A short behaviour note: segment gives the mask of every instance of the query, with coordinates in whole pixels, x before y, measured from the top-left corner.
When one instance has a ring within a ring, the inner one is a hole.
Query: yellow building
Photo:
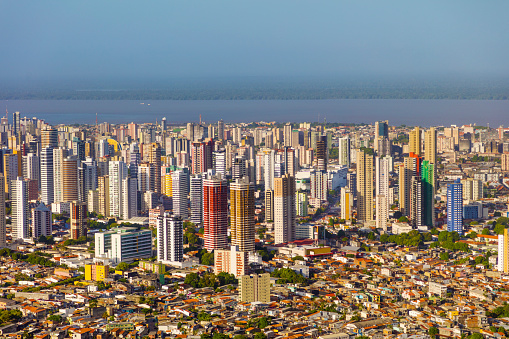
[[[162,194],[163,194],[169,197],[173,197],[172,180],[172,178],[171,173],[169,174],[165,174],[162,178]]]
[[[109,269],[109,265],[87,265],[89,264],[85,265],[85,280],[90,281],[103,281],[108,278]]]
[[[263,273],[265,274],[245,275],[240,277],[239,282],[239,290],[240,300],[244,302],[262,302],[266,303],[270,302],[270,273]]]

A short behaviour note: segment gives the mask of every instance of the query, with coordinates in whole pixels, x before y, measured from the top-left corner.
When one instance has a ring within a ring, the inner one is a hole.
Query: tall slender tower
[[[12,240],[20,239],[24,239],[28,238],[29,228],[29,215],[28,194],[28,190],[27,183],[22,177],[18,177],[17,179],[13,181],[11,185],[12,191]]]
[[[41,184],[41,199],[44,204],[48,205],[54,202],[54,189],[53,164],[53,153],[52,148],[46,147],[41,150],[40,157]]]
[[[191,216],[190,221],[197,225],[201,225],[203,220],[203,180],[201,175],[193,175],[190,179],[190,198]]]
[[[0,195],[0,248],[2,248],[6,247],[6,220],[5,213],[6,215],[5,202],[5,194],[2,192]],[[0,188],[5,186],[4,180],[5,182],[5,180],[4,176],[0,175]]]
[[[78,160],[76,156],[69,156],[63,159],[62,168],[62,198],[64,202],[79,201],[78,176]]]
[[[240,251],[252,252],[255,248],[254,212],[254,186],[250,184],[249,179],[245,177],[246,178],[238,179],[230,185],[230,203],[231,237],[233,246],[238,246]]]
[[[227,232],[228,224],[228,204],[227,193],[228,189],[226,180],[221,177],[221,175],[215,175],[203,180],[203,214],[204,236],[204,245],[207,250],[210,251],[217,249],[226,249],[228,246]]]
[[[462,185],[458,178],[454,183],[448,184],[447,189],[447,231],[452,232],[454,231],[461,235],[463,234],[462,215],[462,194]]]
[[[128,170],[126,164],[122,161],[111,161],[109,165],[109,195],[110,215],[113,216],[122,217],[123,202],[122,185],[123,180],[127,177]]]
[[[36,208],[32,209],[32,238],[38,239],[41,235],[48,236],[52,235],[52,217],[51,219],[52,214],[50,209],[46,207],[44,203],[40,203]]]
[[[365,221],[369,221],[373,220],[373,156],[365,153],[362,151],[358,151],[357,154],[357,219]]]
[[[218,140],[224,140],[224,124],[223,120],[219,120],[221,121],[218,121]]]
[[[352,219],[351,218],[353,205],[353,199],[354,201],[353,195],[350,191],[348,187],[342,187],[341,190],[341,219],[348,220]]]
[[[295,177],[286,174],[279,178],[274,178],[274,210],[275,244],[290,242],[295,240],[296,219],[295,198]]]
[[[173,214],[182,217],[184,220],[188,218],[188,194],[189,190],[188,185],[188,173],[183,171],[174,171],[172,174],[172,180],[173,202]]]
[[[376,205],[376,218],[377,228],[386,229],[386,223],[388,219],[389,203],[389,160],[386,158],[380,158],[378,155],[375,159],[376,165],[376,199],[375,197]]]
[[[157,216],[157,260],[162,263],[169,262],[183,262],[183,219],[179,216],[172,215],[166,211],[163,216]]]
[[[327,147],[327,136],[325,135],[321,135],[323,136],[319,136],[318,140],[316,141],[316,145],[317,153],[316,151],[317,169],[320,171],[326,171],[327,169],[328,158]]]
[[[419,156],[421,155],[421,132],[419,127],[415,127],[409,134],[409,151],[410,153],[414,153]]]
[[[342,137],[344,138],[339,138],[339,153],[338,155],[339,165],[347,166],[349,169],[350,165],[350,149],[351,145],[349,137]]]
[[[87,204],[83,202],[73,201],[70,207],[70,221],[71,235],[72,239],[77,239],[82,236],[87,236]]]
[[[422,192],[422,205],[423,223],[424,225],[433,227],[435,223],[434,194],[435,194],[435,165],[426,160],[422,162],[421,170]]]
[[[161,193],[161,146],[157,143],[152,143],[150,147],[149,160],[150,163],[155,167],[154,190],[155,192],[160,193]]]
[[[427,161],[432,164],[436,164],[437,144],[437,136],[436,131],[434,127],[430,127],[425,133],[424,150],[424,160]]]
[[[54,190],[54,202],[58,202],[57,203],[65,201],[64,199],[63,184],[63,164],[64,160],[67,156],[67,149],[62,148],[53,149],[53,172],[54,186],[53,184]]]

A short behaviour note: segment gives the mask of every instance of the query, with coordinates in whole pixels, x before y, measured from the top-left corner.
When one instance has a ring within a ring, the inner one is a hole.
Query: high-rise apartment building
[[[255,248],[254,205],[254,185],[250,183],[246,177],[241,179],[238,179],[230,185],[230,216],[231,234],[232,246],[238,246],[240,251],[252,252]]]
[[[354,198],[352,193],[348,187],[342,187],[341,190],[341,199],[340,197],[341,205],[341,219],[348,220],[352,219],[351,218]]]
[[[188,178],[189,176],[187,172],[181,170],[172,172],[172,180],[173,202],[173,214],[182,217],[184,220],[188,218],[188,195],[189,189]]]
[[[40,161],[41,183],[40,187],[41,195],[41,200],[44,204],[48,205],[54,202],[54,189],[53,166],[53,152],[52,148],[47,147],[42,149],[40,155]]]
[[[248,264],[248,252],[242,251],[238,251],[236,246],[231,246],[231,249],[216,249],[214,252],[214,274],[219,274],[220,272],[224,272],[235,275],[235,277],[246,275],[247,271]]]
[[[434,227],[435,225],[435,195],[435,165],[426,160],[422,162],[421,169],[422,193],[422,216],[423,224],[427,226]]]
[[[157,143],[152,143],[150,146],[149,161],[154,167],[155,172],[154,181],[154,191],[157,193],[161,193],[161,146]]]
[[[376,195],[375,201],[376,205],[376,227],[379,228],[383,229],[384,231],[387,230],[387,223],[389,215],[388,214],[389,210],[388,209],[388,202],[387,204],[388,199],[386,195]]]
[[[225,133],[224,127],[224,123],[221,119],[219,122],[218,120],[218,131],[217,135],[218,135],[217,139],[220,140],[224,140],[224,131]]]
[[[190,178],[190,202],[191,214],[190,221],[197,225],[201,225],[203,220],[203,180],[202,175],[192,175]]]
[[[270,273],[264,273],[262,274],[246,275],[239,277],[239,293],[240,301],[245,302],[257,302],[270,303]]]
[[[499,235],[498,236],[498,258],[497,267],[498,271],[506,273],[509,273],[509,229],[505,228],[503,234]]]
[[[296,203],[296,215],[302,217],[309,215],[308,214],[308,196],[306,192],[296,192],[295,205]]]
[[[29,234],[29,222],[30,214],[29,216],[28,193],[27,182],[21,177],[16,178],[18,179],[12,181],[11,185],[12,193],[11,198],[12,208],[11,212],[12,218],[11,220],[12,230],[11,232],[13,240],[20,239],[24,239],[28,238]]]
[[[274,190],[270,189],[266,190],[265,191],[264,197],[265,205],[264,203],[265,209],[265,220],[266,222],[270,221],[274,222]]]
[[[414,227],[419,227],[424,225],[423,218],[423,196],[422,192],[423,190],[421,178],[420,176],[413,176],[411,179],[410,205],[410,215],[411,225]]]
[[[463,200],[462,185],[458,178],[455,182],[447,185],[447,231],[451,232],[455,231],[461,235],[463,234],[462,215]]]
[[[437,164],[436,160],[437,148],[437,135],[436,131],[434,127],[430,127],[425,133],[424,148],[424,160],[429,162],[431,164]]]
[[[359,150],[357,153],[357,220],[369,221],[373,220],[373,156]]]
[[[87,205],[83,202],[73,201],[70,205],[70,217],[71,239],[77,239],[82,236],[87,236]]]
[[[51,236],[52,232],[52,214],[50,209],[46,207],[44,203],[40,203],[36,208],[32,209],[32,237],[38,240],[41,235],[46,236]]]
[[[461,180],[461,184],[463,185],[463,200],[472,201],[477,201],[482,199],[483,197],[483,184],[481,180],[477,180],[472,178],[469,178]]]
[[[316,142],[316,165],[318,170],[321,171],[326,171],[327,169],[328,159],[327,144],[327,136],[325,135],[321,135],[323,136],[319,136],[317,141]]]
[[[203,215],[204,237],[204,247],[209,251],[227,248],[228,242],[227,236],[228,222],[228,199],[227,195],[228,190],[227,181],[220,175],[214,175],[203,180]]]
[[[501,163],[502,171],[507,172],[505,171],[509,171],[509,153],[506,152],[506,153],[501,154]]]
[[[106,175],[98,177],[98,199],[99,209],[98,213],[106,217],[110,216],[110,193],[109,175]]]
[[[5,194],[0,194],[0,248],[2,248],[6,247],[6,218],[5,213],[6,215],[5,202]],[[4,182],[5,180],[4,176],[0,175],[0,188],[5,186]]]
[[[183,262],[183,219],[179,216],[172,215],[166,211],[163,216],[157,217],[157,261],[164,263],[168,263]]]
[[[128,172],[127,165],[123,161],[111,161],[109,165],[109,194],[110,216],[122,217],[123,199],[122,181],[127,177]]]
[[[58,203],[59,202],[64,202],[64,196],[63,165],[64,160],[67,156],[67,150],[61,147],[59,148],[53,149],[53,175],[54,183],[53,181],[54,195],[54,202]],[[76,192],[77,194],[77,187]]]
[[[137,216],[138,206],[137,181],[136,178],[125,177],[122,181],[122,205],[123,203],[122,210],[122,219],[128,220]]]
[[[291,242],[295,240],[296,215],[295,200],[295,177],[286,174],[279,178],[274,178],[274,217],[275,239],[275,244]]]
[[[327,185],[328,177],[326,171],[312,171],[310,174],[310,195],[311,199],[316,199],[322,201],[327,201],[327,191],[328,187]]]
[[[419,127],[415,127],[414,130],[410,131],[409,136],[409,152],[415,154],[419,156],[421,155],[421,132]]]
[[[58,131],[54,129],[47,129],[45,130],[41,130],[41,148],[43,149],[48,147],[51,148],[57,148],[58,146]]]
[[[79,185],[78,176],[78,158],[75,156],[69,156],[63,159],[62,166],[62,201],[66,202],[75,201],[79,201],[79,192],[78,183]]]
[[[339,138],[338,143],[339,143],[338,150],[339,148],[338,157],[339,165],[347,166],[348,169],[351,165],[350,160],[350,151],[351,147],[350,138],[348,137],[342,137],[344,138]]]
[[[386,121],[379,121],[375,122],[375,131],[374,148],[378,155],[379,153],[379,140],[382,139],[387,139],[388,137],[388,120],[384,120]]]

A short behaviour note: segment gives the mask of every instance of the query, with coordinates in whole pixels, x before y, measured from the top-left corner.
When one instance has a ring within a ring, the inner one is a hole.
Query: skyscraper
[[[348,220],[352,219],[351,218],[352,211],[353,205],[353,195],[348,187],[342,187],[341,190],[341,219]]]
[[[50,209],[46,207],[44,203],[40,203],[36,208],[32,209],[32,238],[38,239],[41,235],[48,236],[52,235],[52,214]]]
[[[509,233],[508,231],[509,229],[505,228],[503,234],[499,235],[498,236],[498,260],[497,267],[498,271],[506,273],[509,273]]]
[[[376,195],[376,227],[378,228],[382,228],[383,230],[387,230],[388,210],[388,202],[387,204],[388,199],[386,195]]]
[[[122,161],[111,161],[109,165],[109,196],[110,216],[122,217],[123,199],[122,188],[122,184],[123,180],[127,177],[128,170],[126,164]]]
[[[161,146],[157,143],[153,143],[150,145],[149,162],[155,167],[154,187],[154,191],[158,193],[161,193]]]
[[[409,136],[409,151],[410,153],[414,153],[419,156],[421,155],[421,132],[419,127],[415,127],[414,130],[410,131]]]
[[[274,217],[275,239],[275,244],[290,242],[295,240],[296,217],[295,200],[295,177],[286,174],[279,178],[274,179]]]
[[[12,181],[11,185],[12,193],[12,199],[11,197],[12,205],[12,240],[20,239],[24,239],[28,238],[29,232],[29,214],[28,195],[27,182],[21,177],[16,178],[18,179]]]
[[[204,247],[209,251],[217,249],[226,249],[228,245],[227,233],[228,223],[228,204],[227,193],[228,189],[226,180],[219,175],[214,175],[203,180],[203,214],[204,236]]]
[[[41,150],[40,157],[41,184],[41,200],[44,204],[48,205],[54,202],[54,194],[53,161],[53,152],[52,148],[46,147]]]
[[[6,247],[6,220],[5,213],[6,215],[5,202],[5,193],[4,195],[2,191],[0,194],[0,248],[2,248]],[[0,188],[5,186],[4,180],[5,182],[5,180],[4,176],[0,175]]]
[[[83,202],[73,201],[70,205],[70,217],[71,239],[77,239],[82,236],[87,236],[87,205]]]
[[[283,130],[284,140],[284,146],[292,146],[292,127],[290,123],[288,123],[284,126]]]
[[[202,175],[192,175],[190,179],[190,198],[191,216],[190,221],[197,225],[201,225],[203,218],[203,182]]]
[[[483,198],[483,184],[481,180],[471,179],[473,178],[469,178],[461,180],[461,182],[463,186],[463,200],[471,201],[475,201],[479,200]]]
[[[436,131],[434,127],[430,127],[425,133],[424,150],[424,160],[429,162],[431,164],[436,164],[437,142],[437,135]]]
[[[109,217],[110,215],[110,195],[109,190],[110,192],[109,179],[109,175],[104,175],[106,176],[102,176],[98,177],[98,192],[99,190],[98,196],[99,212],[97,212],[105,217]]]
[[[66,202],[75,201],[79,201],[78,176],[78,160],[76,156],[69,156],[63,159],[62,166],[62,201]]]
[[[377,156],[375,159],[376,165],[376,195],[383,195],[388,199],[389,191],[389,163],[388,159]],[[387,204],[388,206],[388,201]]]
[[[138,204],[137,184],[137,180],[138,179],[134,178],[127,177],[122,180],[122,219],[127,220],[133,218],[137,216]]]
[[[374,148],[377,153],[379,152],[379,147],[378,147],[380,138],[381,139],[388,138],[388,120],[384,120],[386,121],[379,121],[375,122],[375,131]]]
[[[41,130],[41,148],[43,149],[47,147],[53,148],[57,148],[58,146],[58,131],[54,129],[48,129],[44,130]]]
[[[53,185],[54,189],[54,201],[55,203],[66,201],[64,200],[63,183],[63,164],[64,160],[67,156],[67,149],[62,148],[53,149],[53,177],[54,181]]]
[[[182,217],[184,220],[188,218],[188,198],[187,200],[189,190],[188,187],[188,173],[184,171],[174,171],[172,174],[172,180],[173,202],[173,214]]]
[[[265,190],[269,190],[273,189],[274,182],[275,162],[275,154],[274,150],[266,149],[264,151],[264,180]]]
[[[362,151],[358,151],[357,154],[357,220],[369,221],[373,220],[373,156],[365,153]]]
[[[266,190],[265,191],[264,197],[265,207],[265,220],[266,222],[270,221],[274,221],[274,190],[270,189]]]
[[[157,260],[163,263],[170,262],[168,263],[183,262],[183,219],[179,216],[172,215],[166,211],[163,216],[157,216]]]
[[[423,220],[423,195],[422,193],[423,189],[421,180],[420,176],[413,176],[411,179],[410,207],[410,213],[411,225],[414,227],[419,227],[424,225]]]
[[[424,225],[434,227],[435,223],[435,210],[434,206],[435,182],[435,165],[426,160],[427,161],[423,161],[421,168],[422,194],[422,219]]]
[[[458,178],[455,182],[447,185],[447,231],[451,232],[455,231],[462,235],[463,231],[462,220],[462,206],[463,208],[462,199],[463,194],[462,191],[462,185]]]
[[[412,157],[405,157],[404,162],[399,168],[399,208],[403,215],[410,217],[411,201],[411,183],[412,177],[420,175],[420,157],[410,156]]]
[[[238,179],[230,185],[230,219],[232,246],[238,246],[240,251],[252,252],[255,248],[254,212],[254,187],[247,178]]]
[[[350,166],[350,150],[351,146],[349,137],[342,137],[344,138],[339,138],[338,143],[339,141],[339,148],[338,157],[339,165],[347,166],[348,169]]]
[[[224,124],[223,120],[219,120],[221,121],[218,121],[218,140],[224,140]]]
[[[327,136],[325,135],[321,135],[323,136],[319,136],[317,141],[316,142],[316,162],[317,168],[320,172],[320,170],[326,171],[327,169],[328,160],[327,143]]]

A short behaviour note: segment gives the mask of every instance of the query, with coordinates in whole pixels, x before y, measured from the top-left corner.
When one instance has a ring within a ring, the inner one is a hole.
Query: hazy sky
[[[246,1],[192,0],[136,1],[18,1],[0,0],[0,79],[26,81],[63,79],[93,79],[246,76],[302,76],[385,75],[408,76],[433,75],[509,75],[509,1],[443,1],[336,0],[330,1],[300,1],[296,0]]]

